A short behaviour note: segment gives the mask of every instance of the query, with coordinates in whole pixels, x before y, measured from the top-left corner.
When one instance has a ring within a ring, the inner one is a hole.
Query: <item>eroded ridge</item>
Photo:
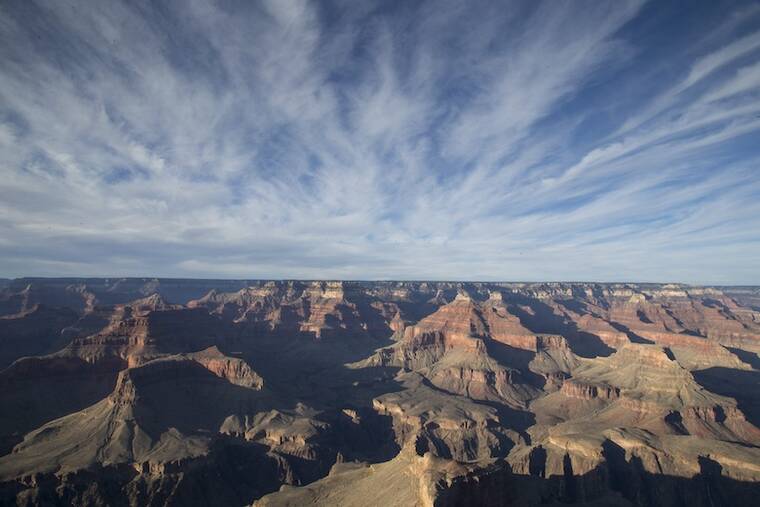
[[[21,279],[10,282],[0,295],[0,504],[36,505],[371,505],[373,498],[385,505],[520,505],[590,503],[598,505],[750,505],[760,496],[760,314],[754,305],[760,290],[649,284],[160,280],[154,279]]]

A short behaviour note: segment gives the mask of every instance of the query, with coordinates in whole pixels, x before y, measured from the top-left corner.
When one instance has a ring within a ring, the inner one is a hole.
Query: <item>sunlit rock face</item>
[[[0,291],[0,503],[7,505],[147,505],[357,505],[369,498],[388,498],[387,505],[532,505],[544,503],[615,505],[749,505],[760,495],[760,317],[749,291],[678,285],[624,284],[284,281],[36,279],[10,281]]]

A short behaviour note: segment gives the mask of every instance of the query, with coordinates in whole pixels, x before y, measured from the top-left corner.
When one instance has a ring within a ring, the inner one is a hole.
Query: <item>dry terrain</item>
[[[260,281],[148,279],[21,279],[0,281],[0,505],[354,505],[358,506],[551,505],[556,504],[670,506],[759,505],[760,497],[760,289],[751,287],[700,287],[666,284]]]

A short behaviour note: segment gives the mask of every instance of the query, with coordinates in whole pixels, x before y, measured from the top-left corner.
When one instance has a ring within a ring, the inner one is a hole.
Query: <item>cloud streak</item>
[[[643,2],[379,3],[277,1],[239,4],[198,2],[175,4],[101,2],[87,9],[60,3],[7,2],[0,6],[0,256],[4,276],[61,275],[537,280],[622,280],[760,284],[760,106],[760,11],[705,8],[690,20]],[[690,25],[709,35],[686,51]]]

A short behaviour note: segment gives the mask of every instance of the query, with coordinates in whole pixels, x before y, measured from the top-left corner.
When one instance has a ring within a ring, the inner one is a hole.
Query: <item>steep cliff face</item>
[[[215,346],[213,346],[200,352],[194,353],[185,356],[200,364],[205,368],[217,376],[226,380],[233,384],[240,386],[259,390],[263,388],[264,381],[245,361],[239,358],[226,356]]]
[[[429,452],[436,456],[463,462],[492,458],[504,454],[513,444],[522,438],[514,431],[502,426],[496,410],[487,406],[475,403],[465,397],[451,396],[429,386],[421,376],[411,373],[401,379],[406,390],[396,393],[391,393],[374,399],[373,407],[378,413],[392,417],[397,442],[400,447],[414,445],[420,455]]]
[[[625,347],[612,356],[598,361],[588,362],[576,370],[573,377],[565,380],[559,391],[530,406],[541,421],[560,422],[549,427],[546,433],[553,439],[582,432],[587,435],[601,434],[606,430],[622,427],[636,428],[660,435],[692,435],[702,438],[746,443],[752,445],[760,439],[758,429],[748,421],[734,399],[711,393],[698,384],[691,373],[680,365],[668,350],[655,345],[631,345]],[[587,410],[578,411],[571,400],[579,400]]]
[[[154,306],[144,306],[141,300],[137,306],[128,305],[117,307],[108,325],[97,333],[90,336],[75,339],[57,354],[83,358],[89,362],[96,362],[109,357],[117,357],[126,361],[130,365],[136,365],[164,354],[199,351],[227,341],[234,337],[234,330],[218,318],[202,309],[179,309],[170,307]]]
[[[550,348],[555,344],[549,337],[539,338],[520,326],[515,316],[507,316],[505,308],[492,296],[485,305],[479,304],[460,292],[452,302],[443,306],[414,325],[405,328],[403,338],[391,347],[378,351],[373,358],[360,364],[369,365],[398,366],[419,372],[436,387],[447,392],[479,400],[499,401],[516,408],[524,408],[528,400],[536,396],[539,392],[537,388],[526,381],[518,370],[501,363],[489,353],[489,344],[511,347],[516,344],[533,351]],[[490,322],[504,322],[496,326],[496,335]],[[504,315],[500,317],[496,309]]]
[[[645,505],[724,505],[748,502],[760,495],[760,389],[760,320],[755,309],[722,290],[674,285],[528,283],[224,281],[145,280],[12,281],[0,289],[0,341],[12,352],[0,378],[0,503],[24,505],[113,505],[115,497],[133,505],[245,505],[362,505],[380,496],[387,505],[525,505],[548,504]],[[20,357],[15,342],[30,346],[32,357]]]
[[[436,312],[426,317],[414,325],[406,326],[401,339],[391,347],[379,351],[373,361],[376,365],[395,365],[410,369],[430,367],[452,350],[478,355],[485,352],[485,345],[482,338],[486,336],[486,325],[480,315],[478,308],[467,297],[459,296],[456,300],[439,308]]]
[[[658,290],[635,294],[626,300],[621,298],[611,298],[606,308],[598,308],[599,314],[612,323],[643,339],[666,345],[675,345],[681,342],[695,347],[699,342],[689,338],[697,337],[730,346],[740,344],[754,348],[758,347],[757,336],[758,328],[745,311],[741,311],[735,301],[716,290],[698,290],[688,291],[672,290]]]
[[[593,384],[571,379],[563,382],[560,392],[565,396],[582,400],[592,400],[596,399],[607,400],[614,400],[620,398],[620,388],[615,387],[603,384]]]
[[[65,490],[76,487],[78,471],[98,474],[122,495],[128,494],[132,503],[153,502],[176,495],[174,491],[183,477],[206,473],[221,474],[223,465],[247,462],[261,466],[260,474],[243,479],[236,490],[261,491],[272,490],[282,481],[294,483],[312,479],[326,466],[324,452],[311,442],[327,425],[298,414],[289,415],[270,411],[270,417],[260,415],[265,406],[260,389],[260,378],[240,360],[224,357],[215,349],[195,354],[157,359],[121,372],[110,395],[94,405],[51,422],[32,432],[6,456],[0,459],[0,481],[14,476],[33,489],[45,489],[53,482],[60,483],[55,493],[48,491],[55,503],[66,503]],[[135,481],[141,481],[150,486],[141,496],[135,496]],[[214,485],[204,483],[197,486],[205,490],[215,490]],[[224,477],[222,483],[232,486]]]

